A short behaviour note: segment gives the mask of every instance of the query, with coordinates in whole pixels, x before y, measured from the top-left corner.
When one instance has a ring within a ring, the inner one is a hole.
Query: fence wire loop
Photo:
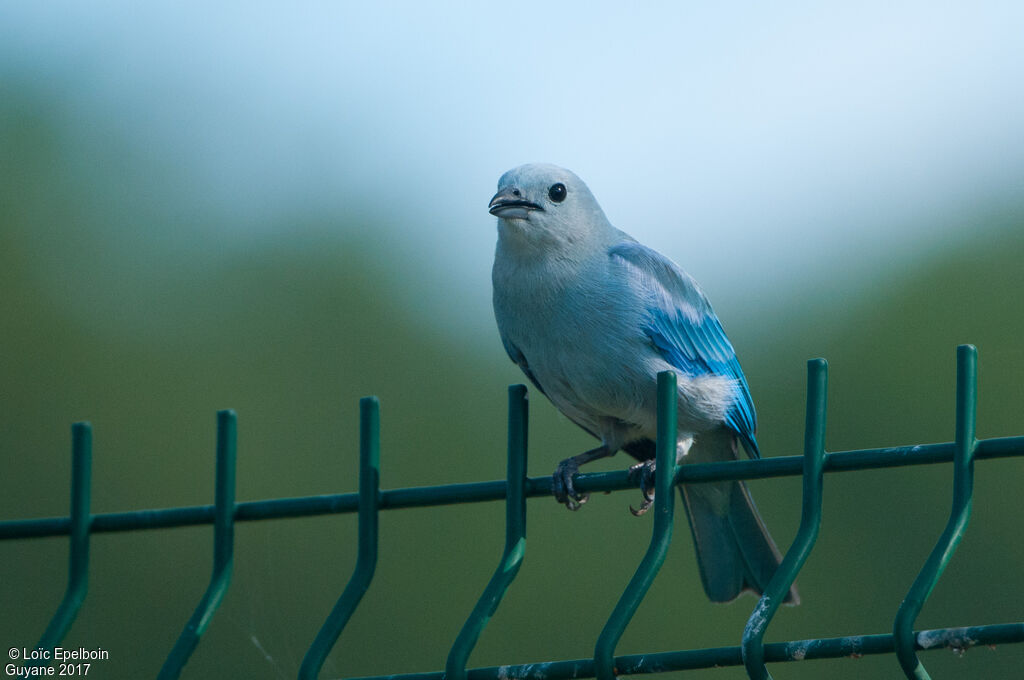
[[[513,385],[509,389],[508,442],[506,517],[506,537],[504,550],[496,570],[459,634],[449,653],[446,665],[446,680],[465,680],[467,660],[480,635],[494,613],[519,570],[524,558],[526,543],[527,426],[528,420],[527,389],[522,385]]]
[[[379,463],[380,441],[380,405],[377,397],[364,397],[360,402],[359,492],[358,519],[358,544],[356,565],[349,581],[303,659],[299,672],[299,680],[313,680],[318,676],[326,658],[367,590],[374,575],[378,554],[378,513],[380,505],[380,474]]]
[[[237,432],[237,416],[232,410],[223,410],[217,413],[217,435],[215,489],[214,548],[213,569],[210,582],[201,600],[168,656],[158,676],[158,680],[173,680],[179,677],[184,666],[194,651],[227,592],[231,581],[233,562]]]
[[[69,575],[65,595],[37,645],[38,648],[51,649],[57,646],[68,632],[87,595],[91,517],[90,512],[91,494],[92,440],[92,426],[87,422],[79,422],[72,425],[72,458],[71,499],[69,525]],[[44,660],[30,661],[29,666],[46,665]]]
[[[942,534],[900,606],[895,619],[893,632],[897,658],[906,677],[912,680],[930,680],[930,676],[916,654],[918,640],[913,631],[913,624],[964,535],[970,518],[972,501],[974,456],[976,448],[977,350],[973,345],[962,345],[957,348],[957,368],[954,457],[953,464],[953,496],[950,517]]]
[[[765,665],[764,637],[765,631],[810,553],[818,537],[822,512],[823,478],[825,458],[825,434],[827,403],[827,362],[823,359],[815,359],[808,362],[807,403],[805,430],[802,513],[797,535],[758,602],[745,627],[742,640],[742,654],[747,673],[751,680],[770,680],[771,676]]]
[[[677,380],[674,372],[666,371],[658,374],[657,410],[658,416],[656,451],[654,517],[651,542],[640,564],[617,603],[597,640],[594,656],[594,672],[598,680],[612,680],[617,674],[614,656],[615,647],[636,611],[665,560],[672,536],[674,509],[674,497],[673,482],[677,473]]]

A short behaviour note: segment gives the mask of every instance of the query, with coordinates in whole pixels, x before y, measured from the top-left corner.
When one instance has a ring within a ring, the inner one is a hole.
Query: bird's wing
[[[510,341],[502,335],[502,341],[507,353],[514,363],[516,363],[530,381],[537,389],[542,394],[550,400],[551,398],[545,391],[530,368],[524,354]],[[597,434],[589,427],[585,424],[569,416],[574,422],[590,435],[601,440],[601,436]],[[638,460],[644,460],[644,458],[637,456]]]
[[[646,331],[656,349],[668,363],[687,376],[714,375],[727,377],[735,381],[735,396],[726,416],[726,424],[739,435],[751,457],[760,458],[755,436],[756,416],[748,385],[732,346],[706,297],[693,279],[670,260],[659,253],[636,242],[624,242],[610,248],[609,255],[624,262],[649,304]]]
[[[523,372],[530,381],[542,394],[547,395],[531,370],[524,354],[510,341],[502,334],[501,337],[503,345],[511,360],[518,365]]]

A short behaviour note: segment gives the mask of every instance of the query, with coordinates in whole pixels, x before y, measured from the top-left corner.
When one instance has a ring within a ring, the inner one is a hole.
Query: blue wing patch
[[[669,260],[653,250],[634,242],[615,245],[608,253],[622,258],[631,265],[641,284],[651,296],[650,320],[645,329],[655,347],[668,363],[689,376],[714,375],[731,378],[736,384],[733,403],[726,415],[726,424],[739,435],[752,459],[761,457],[755,438],[756,415],[748,385],[733,348],[711,306],[694,280]]]
[[[693,322],[682,316],[655,310],[650,324],[646,329],[654,345],[668,362],[688,375],[695,376],[708,374],[728,377],[736,381],[736,393],[733,403],[726,416],[726,424],[742,438],[753,458],[760,457],[754,434],[756,427],[756,416],[748,385],[734,351],[725,334],[718,319],[713,313],[702,317],[699,321]]]

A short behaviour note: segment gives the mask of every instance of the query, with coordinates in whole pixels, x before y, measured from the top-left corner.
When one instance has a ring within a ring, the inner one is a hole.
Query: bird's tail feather
[[[709,599],[715,602],[729,602],[746,590],[761,595],[781,562],[781,555],[760,517],[745,485],[738,481],[687,486],[681,484],[680,489],[695,542],[698,564],[703,585]],[[799,604],[800,597],[794,584],[783,602],[793,605]]]

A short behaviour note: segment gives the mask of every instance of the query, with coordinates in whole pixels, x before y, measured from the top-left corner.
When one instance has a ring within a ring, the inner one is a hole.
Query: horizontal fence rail
[[[916,652],[928,650],[1024,642],[1024,622],[913,631],[914,620],[955,552],[970,518],[974,461],[1024,456],[1024,436],[976,440],[977,352],[972,345],[957,348],[956,424],[954,442],[838,452],[824,451],[828,365],[822,358],[809,361],[804,455],[678,466],[675,460],[675,374],[659,374],[657,455],[653,528],[650,546],[599,637],[593,658],[466,669],[468,657],[523,563],[526,543],[526,499],[552,495],[552,477],[527,477],[527,392],[523,385],[509,387],[508,470],[507,480],[385,490],[379,489],[379,402],[371,396],[360,401],[360,464],[358,493],[235,502],[235,458],[236,420],[233,411],[218,412],[215,504],[100,514],[90,514],[92,439],[89,423],[72,425],[71,509],[68,517],[0,521],[0,541],[69,535],[69,575],[65,595],[37,647],[52,649],[65,637],[87,596],[89,537],[94,533],[143,530],[214,524],[213,571],[209,585],[157,677],[178,678],[230,586],[235,522],[358,512],[358,549],[354,573],[308,650],[299,671],[299,679],[314,679],[372,581],[377,558],[378,514],[381,510],[506,500],[506,545],[496,570],[449,652],[444,671],[372,676],[352,680],[556,680],[592,677],[607,680],[622,674],[650,673],[724,666],[744,666],[751,680],[770,679],[765,663],[893,653],[905,677],[920,680],[931,678]],[[953,463],[953,493],[948,524],[895,614],[893,632],[764,644],[765,631],[817,540],[820,524],[824,473],[941,463]],[[614,648],[663,562],[672,536],[674,484],[796,476],[804,478],[800,528],[782,563],[749,617],[738,646],[614,656]],[[578,474],[574,487],[583,493],[637,488],[640,479],[626,471]],[[27,662],[45,666],[45,659]]]
[[[932,444],[826,453],[822,470],[827,473],[946,463],[953,462],[955,443]],[[494,480],[379,491],[379,510],[388,510],[506,500],[506,481]],[[359,510],[358,492],[240,502],[236,503],[235,522],[241,522],[352,513]],[[90,533],[121,532],[213,524],[215,514],[214,504],[95,514],[91,516]],[[676,483],[690,483],[799,476],[803,475],[803,456],[794,455],[761,459],[698,464],[682,467],[676,477]],[[72,524],[71,517],[0,521],[0,540],[68,535]],[[574,486],[580,492],[608,492],[637,488],[638,482],[627,470],[577,474]],[[979,439],[975,452],[975,461],[1024,456],[1024,436]],[[527,478],[524,492],[527,498],[552,496],[551,476]]]

